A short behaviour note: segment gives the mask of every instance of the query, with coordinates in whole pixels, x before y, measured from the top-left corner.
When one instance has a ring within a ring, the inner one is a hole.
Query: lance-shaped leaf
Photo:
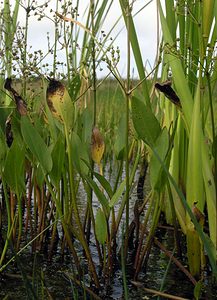
[[[96,215],[95,222],[96,235],[97,239],[98,240],[100,244],[104,244],[106,242],[107,236],[107,224],[105,215],[101,208],[99,208]]]
[[[74,165],[78,172],[87,175],[88,173],[88,168],[87,164],[89,164],[89,158],[85,143],[82,143],[78,135],[74,132],[73,132],[71,136],[71,146],[72,160]],[[86,164],[85,165],[85,160],[88,163]]]
[[[161,189],[163,182],[163,177],[165,178],[166,176],[162,176],[163,169],[158,159],[154,155],[151,157],[150,166],[150,177],[151,185],[153,189]],[[166,162],[165,161],[165,160],[169,145],[169,137],[166,128],[164,128],[164,129],[156,141],[155,145],[155,149],[157,152],[162,161]]]
[[[32,153],[35,159],[36,158],[37,159],[43,169],[43,171],[47,173],[51,171],[52,167],[52,161],[50,152],[47,146],[44,141],[27,116],[23,116],[21,119],[21,130],[23,138],[26,144]]]
[[[24,173],[24,167],[25,151],[25,147],[17,142],[17,140],[14,140],[10,149],[9,149],[5,164],[4,170],[4,174],[5,180],[12,190],[16,193],[20,193],[24,191],[25,190]]]
[[[161,131],[160,125],[158,121],[153,113],[149,107],[143,102],[134,96],[132,99],[132,113],[133,123],[136,131],[140,139],[141,138],[146,144],[154,146],[155,142]]]
[[[83,175],[83,176],[87,182],[93,190],[95,194],[97,197],[97,198],[102,206],[105,213],[108,218],[110,211],[110,209],[109,204],[107,199],[106,197],[94,181],[90,176],[87,176]]]
[[[52,156],[53,165],[50,174],[51,179],[54,183],[57,186],[61,178],[62,173],[64,165],[65,152],[65,148],[64,139],[62,135],[63,134],[60,134],[55,144],[51,154]]]

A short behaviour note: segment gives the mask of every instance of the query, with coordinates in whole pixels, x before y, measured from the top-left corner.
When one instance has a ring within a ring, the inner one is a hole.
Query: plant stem
[[[64,126],[66,141],[68,152],[69,175],[70,186],[71,192],[71,198],[73,210],[75,215],[75,219],[78,227],[78,235],[81,243],[84,249],[87,259],[89,263],[90,270],[93,276],[93,278],[97,288],[101,287],[100,286],[99,282],[94,263],[93,262],[89,248],[86,240],[84,234],[81,221],[80,218],[76,201],[75,185],[74,178],[74,173],[72,159],[71,146],[69,138],[69,133],[66,124],[64,124]]]
[[[57,64],[56,66],[57,58],[57,49],[58,33],[58,18],[55,14],[54,20],[55,26],[55,30],[54,45],[53,61],[53,75],[55,79],[56,73],[56,68]],[[57,0],[56,1],[56,11],[58,11],[58,5],[59,1]]]
[[[69,45],[67,38],[67,25],[65,21],[64,24],[64,36],[65,52],[66,61],[67,69],[67,81],[69,85],[70,82],[70,63],[69,58],[68,43]],[[64,1],[64,5],[66,8],[66,2],[67,2],[69,1]]]
[[[93,128],[96,124],[96,103],[97,99],[96,90],[96,61],[95,44],[95,26],[94,21],[95,7],[94,0],[91,0],[90,4],[91,6],[90,10],[91,16],[91,21],[92,39],[91,38],[92,46],[92,52],[91,50],[92,58],[92,73],[93,71],[92,80],[93,98]]]
[[[124,235],[122,232],[122,238],[121,255],[121,260],[122,276],[123,280],[124,294],[124,299],[128,300],[129,298],[128,288],[127,285],[126,270],[125,265],[126,267],[125,260],[125,252],[124,254],[125,250],[123,244]]]
[[[125,139],[126,159],[125,171],[126,179],[126,193],[125,191],[126,199],[126,222],[125,243],[125,259],[127,259],[127,252],[129,233],[129,155],[128,157],[129,149],[129,139],[128,135],[129,129],[129,110],[130,92],[129,94],[130,86],[130,64],[131,60],[130,53],[130,20],[131,10],[130,5],[128,0],[128,2],[126,8],[127,29],[127,71],[126,92],[126,98],[125,96],[126,102],[126,125],[125,130],[126,128],[125,135]]]
[[[23,87],[22,92],[24,99],[26,96],[26,78],[27,66],[26,62],[27,56],[27,44],[28,32],[29,18],[30,0],[29,0],[26,8],[25,23],[25,27],[24,44],[23,61],[23,75],[22,73],[23,78],[22,83],[23,81]]]

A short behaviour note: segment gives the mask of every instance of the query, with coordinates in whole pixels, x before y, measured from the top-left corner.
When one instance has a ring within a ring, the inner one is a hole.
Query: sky
[[[139,42],[143,59],[143,64],[147,66],[147,70],[150,71],[154,64],[156,54],[157,34],[157,11],[156,4],[157,0],[149,1],[151,0],[135,0],[133,7],[133,14],[136,14],[142,7],[147,6],[134,17],[134,21]],[[56,9],[56,0],[51,0],[47,8],[43,12],[47,16],[40,21],[37,20],[38,17],[31,16],[29,20],[28,45],[29,47],[28,52],[35,51],[40,49],[45,53],[47,53],[48,47],[47,36],[47,32],[49,32],[50,40],[50,44],[53,45],[54,29],[53,16]],[[119,34],[114,43],[114,46],[120,48],[120,61],[118,65],[118,70],[122,76],[126,76],[127,44],[126,38],[127,36],[123,19],[117,24],[111,36],[114,38],[121,29],[123,29]],[[105,22],[102,28],[107,34],[118,19],[121,14],[121,9],[119,4],[119,0],[114,0],[111,9],[106,17]],[[89,0],[80,0],[78,10],[79,14],[78,21],[85,25],[84,12],[89,3]],[[19,23],[22,27],[25,23],[25,10],[20,8],[19,17]],[[131,64],[131,77],[137,78],[137,73],[134,60],[132,55]],[[107,68],[103,65],[103,70],[97,72],[98,76],[101,77],[105,76],[108,72]],[[65,61],[64,55],[64,51],[58,51],[58,59],[64,61]],[[52,63],[52,58],[48,55],[44,61],[51,65]],[[42,4],[46,0],[37,0],[38,4]],[[23,0],[24,7],[27,0]],[[78,1],[72,1],[73,4]],[[60,3],[65,1],[61,0]],[[58,48],[61,48],[60,44]]]

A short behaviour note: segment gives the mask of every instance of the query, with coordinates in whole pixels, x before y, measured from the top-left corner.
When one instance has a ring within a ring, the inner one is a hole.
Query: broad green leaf
[[[1,127],[2,131],[4,131],[6,122],[9,116],[12,111],[12,109],[7,107],[1,108],[0,106],[0,129]],[[1,96],[0,104],[2,100],[3,99],[5,98],[3,97],[10,97],[6,95],[0,90],[0,98]],[[1,78],[0,80],[0,88],[1,86]]]
[[[124,156],[125,145],[126,143],[125,139],[126,123],[126,114],[123,114],[119,122],[118,128],[117,130],[117,134],[114,146],[114,151],[116,156],[118,160],[122,160]]]
[[[73,132],[71,136],[71,146],[72,160],[74,165],[78,172],[87,175],[88,173],[88,168],[84,161],[88,161],[86,162],[89,163],[89,158],[85,143],[82,143],[78,135],[74,132]]]
[[[69,130],[73,127],[74,117],[74,105],[66,88],[65,89],[64,95],[62,101],[60,101],[59,97],[54,97],[53,101],[53,105],[58,114],[60,115],[67,129]]]
[[[105,215],[101,208],[99,208],[96,215],[95,222],[95,227],[97,240],[98,240],[100,244],[104,244],[106,242],[107,236],[107,224]]]
[[[47,173],[51,171],[52,167],[52,161],[50,152],[44,141],[35,128],[26,115],[21,118],[21,130],[23,137],[24,140],[26,144],[34,156],[38,161],[43,169],[43,171]]]
[[[126,179],[124,179],[121,184],[120,184],[118,188],[112,197],[110,201],[109,205],[111,208],[115,206],[115,204],[116,204],[123,193],[126,186]]]
[[[85,175],[83,176],[87,182],[93,190],[96,196],[103,208],[105,212],[107,217],[109,216],[110,210],[109,204],[107,199],[103,193],[94,181],[90,176],[85,176]]]
[[[53,182],[57,187],[60,181],[64,165],[65,159],[65,147],[64,138],[62,134],[59,134],[59,136],[55,144],[51,154],[53,163],[52,169],[50,173],[50,177]]]
[[[0,129],[0,168],[2,168],[2,164],[4,164],[5,157],[7,152],[7,148],[5,140],[5,136],[2,130],[1,131],[1,126]]]
[[[197,300],[201,299],[201,296],[203,287],[203,283],[202,279],[198,281],[194,288],[194,296],[195,300]]]
[[[154,154],[152,156],[150,162],[150,177],[151,185],[153,189],[159,189],[159,191],[162,187],[161,185],[162,183],[162,172],[163,170],[161,164]],[[154,146],[155,149],[161,159],[161,160],[165,162],[165,160],[169,145],[169,138],[168,133],[166,128],[164,128],[162,132],[157,139]]]
[[[113,195],[113,191],[112,188],[110,184],[106,179],[105,177],[96,172],[93,172],[93,171],[90,165],[86,160],[82,159],[82,160],[88,168],[94,175],[99,182],[102,186],[108,195],[110,199]]]
[[[88,108],[85,108],[80,117],[81,127],[81,134],[77,133],[82,136],[81,137],[82,142],[88,143],[89,145],[90,141],[92,132],[93,119],[93,115]]]
[[[100,183],[107,193],[110,198],[112,198],[113,194],[112,188],[110,184],[106,179],[106,178],[98,173],[95,172],[93,173],[94,175]]]
[[[38,168],[34,168],[35,175],[35,179],[37,183],[37,184],[41,190],[43,187],[43,185],[45,181],[45,176],[42,168],[40,164],[36,167]]]
[[[24,146],[19,144],[16,139],[14,140],[8,152],[8,153],[5,164],[4,171],[4,176],[5,180],[12,190],[16,193],[20,193],[24,191],[25,189],[24,172],[24,168],[25,150]]]
[[[146,144],[154,146],[155,142],[161,131],[161,129],[158,121],[152,111],[141,101],[138,98],[134,97],[132,99],[132,117],[134,126],[137,133],[140,139],[141,138]]]
[[[59,123],[57,119],[53,117],[53,116],[47,104],[45,104],[45,111],[46,115],[45,119],[46,118],[45,122],[49,124],[48,129],[50,133],[51,137],[53,141],[56,141],[57,137],[57,131],[58,123]]]

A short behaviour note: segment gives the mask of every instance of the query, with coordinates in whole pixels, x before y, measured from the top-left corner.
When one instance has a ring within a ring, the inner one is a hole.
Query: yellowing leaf
[[[74,106],[72,101],[67,90],[63,84],[59,81],[55,80],[50,80],[49,87],[48,85],[47,92],[47,103],[54,117],[58,119],[62,122],[64,122],[67,127],[67,128],[71,128],[73,123],[73,116]]]
[[[92,132],[91,141],[91,156],[93,161],[99,165],[100,165],[101,160],[104,153],[105,147],[105,145],[101,134],[98,128],[96,127],[94,127]]]

